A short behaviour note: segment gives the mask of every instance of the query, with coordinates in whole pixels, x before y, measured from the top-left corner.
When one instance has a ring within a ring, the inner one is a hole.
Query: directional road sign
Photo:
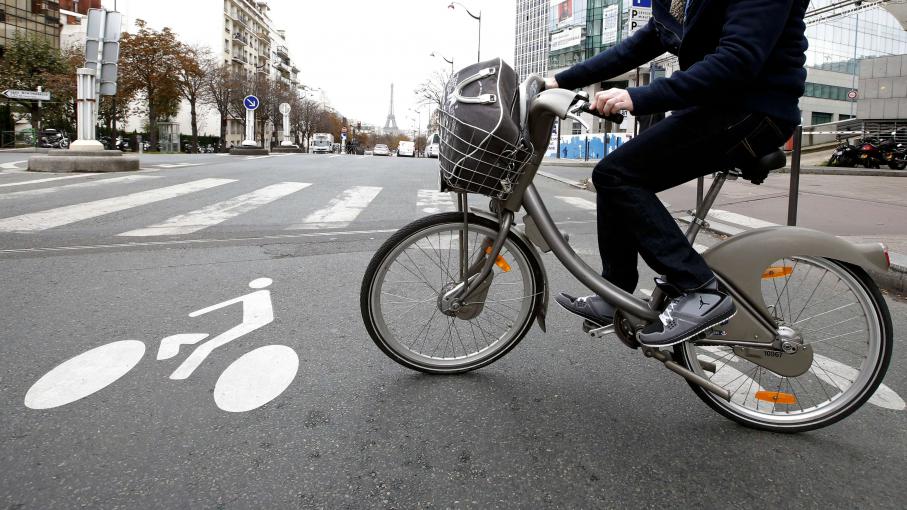
[[[247,95],[243,100],[243,104],[247,110],[255,110],[259,107],[260,103],[259,99],[254,95]]]
[[[3,92],[4,96],[11,99],[33,100],[46,101],[50,101],[51,96],[49,91],[40,91],[20,90],[8,89]]]

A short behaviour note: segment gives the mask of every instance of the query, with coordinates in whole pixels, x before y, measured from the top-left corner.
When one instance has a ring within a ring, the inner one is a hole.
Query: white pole
[[[254,110],[247,109],[246,112],[245,135],[245,140],[242,141],[241,145],[245,147],[257,147],[257,143],[255,140],[255,115]]]
[[[78,68],[77,73],[77,140],[70,145],[70,150],[85,151],[102,151],[104,146],[94,138],[94,115],[96,99],[96,71],[88,68]]]
[[[281,142],[281,146],[293,146],[291,139],[290,133],[290,129],[289,112],[284,114],[283,115],[283,141]]]

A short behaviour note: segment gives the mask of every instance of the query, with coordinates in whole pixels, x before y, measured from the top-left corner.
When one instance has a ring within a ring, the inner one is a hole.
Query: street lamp
[[[449,59],[439,53],[432,52],[429,56],[440,58],[451,65],[451,74],[453,74],[454,68],[454,63],[453,59]]]
[[[458,2],[451,2],[448,6],[449,9],[454,10],[456,5],[458,5],[464,9],[469,16],[478,21],[478,43],[477,62],[481,62],[481,11],[479,11],[478,15],[474,14],[464,5]]]

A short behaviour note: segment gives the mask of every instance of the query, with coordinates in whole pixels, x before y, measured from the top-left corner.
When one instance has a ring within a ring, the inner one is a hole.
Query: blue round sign
[[[260,103],[259,99],[254,95],[247,95],[243,100],[243,104],[247,110],[255,110],[259,107]]]

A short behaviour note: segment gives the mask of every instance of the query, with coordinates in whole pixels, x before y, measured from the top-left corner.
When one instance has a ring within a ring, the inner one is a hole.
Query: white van
[[[415,147],[414,142],[404,140],[399,142],[397,152],[397,157],[415,157]]]
[[[438,133],[433,133],[428,139],[426,144],[425,155],[426,157],[437,158],[439,157],[440,149],[440,137]]]

